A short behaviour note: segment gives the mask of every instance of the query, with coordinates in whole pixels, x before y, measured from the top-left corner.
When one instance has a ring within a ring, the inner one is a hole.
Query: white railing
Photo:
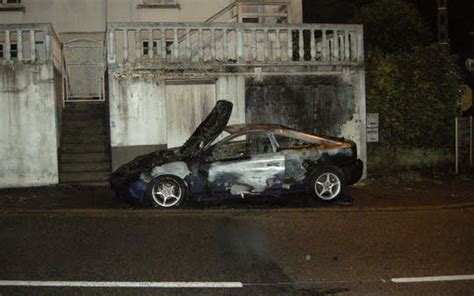
[[[4,63],[27,62],[32,63],[52,61],[59,69],[63,69],[63,59],[62,46],[55,32],[50,24],[0,24],[0,45],[1,43],[0,62]]]
[[[210,64],[223,65],[336,65],[350,66],[363,65],[363,33],[362,26],[357,25],[303,24],[298,25],[280,24],[273,24],[201,23],[109,23],[107,30],[107,59],[109,65],[134,66],[150,67],[206,65]]]

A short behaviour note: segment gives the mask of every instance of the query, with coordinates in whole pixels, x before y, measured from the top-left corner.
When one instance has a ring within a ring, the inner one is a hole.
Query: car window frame
[[[277,148],[277,152],[282,150],[295,149],[301,149],[310,147],[317,144],[315,144],[301,138],[295,137],[290,135],[286,133],[273,133],[272,136],[276,144]],[[281,144],[280,143],[277,139],[277,136],[301,141],[306,143],[306,145],[302,146],[297,146],[282,148]]]
[[[271,144],[272,150],[272,152],[262,153],[257,154],[253,155],[248,155],[249,157],[252,156],[258,155],[269,154],[269,153],[273,154],[278,152],[278,147],[271,131],[263,130],[254,130],[250,131],[245,131],[234,133],[224,138],[220,141],[211,146],[206,150],[205,155],[208,155],[214,151],[214,149],[219,149],[217,148],[228,143],[234,139],[245,135],[259,133],[265,134],[268,138]],[[209,162],[220,161],[225,161],[225,159],[216,159]]]

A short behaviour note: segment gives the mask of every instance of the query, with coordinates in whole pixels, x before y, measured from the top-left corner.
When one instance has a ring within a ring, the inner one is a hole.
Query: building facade
[[[362,27],[357,25],[302,24],[302,0],[243,1],[223,0],[86,0],[82,1],[48,0],[4,0],[0,6],[1,80],[0,107],[3,139],[7,139],[0,148],[2,165],[0,187],[11,187],[65,183],[104,182],[113,169],[141,154],[159,149],[180,146],[211,109],[218,98],[235,103],[230,123],[276,123],[311,132],[353,139],[358,145],[360,158],[366,160],[365,127],[365,92]],[[40,71],[43,66],[48,75],[40,79],[31,76]],[[34,121],[24,113],[37,114],[45,123]],[[37,139],[35,147],[28,145],[29,137]],[[48,151],[48,158],[42,158],[38,151]],[[43,59],[32,59],[31,51],[38,56],[44,55]],[[29,102],[50,107],[41,109]],[[37,92],[42,82],[45,86],[41,93]],[[52,23],[40,28],[36,23]],[[19,130],[24,138],[15,137]],[[28,87],[18,87],[20,82]],[[46,122],[50,128],[44,129]]]

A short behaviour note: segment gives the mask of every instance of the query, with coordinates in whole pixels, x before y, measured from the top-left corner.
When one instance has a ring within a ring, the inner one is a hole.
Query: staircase
[[[59,178],[61,184],[78,185],[108,185],[108,180],[111,170],[109,137],[108,134],[106,105],[102,102],[92,102],[90,103],[83,102],[79,103],[68,103],[62,115],[62,129],[60,155],[60,171]]]

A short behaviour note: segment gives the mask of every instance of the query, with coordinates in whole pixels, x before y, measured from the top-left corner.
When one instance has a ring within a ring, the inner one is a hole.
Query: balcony
[[[62,69],[63,54],[62,50],[62,46],[55,32],[50,24],[0,24],[0,63],[6,64],[21,63],[46,63],[52,61],[58,69]]]
[[[361,25],[324,24],[300,24],[296,25],[282,24],[205,23],[109,23],[107,27],[107,60],[110,68],[160,69],[173,68],[199,68],[239,66],[335,66],[352,67],[363,66],[363,30]]]

